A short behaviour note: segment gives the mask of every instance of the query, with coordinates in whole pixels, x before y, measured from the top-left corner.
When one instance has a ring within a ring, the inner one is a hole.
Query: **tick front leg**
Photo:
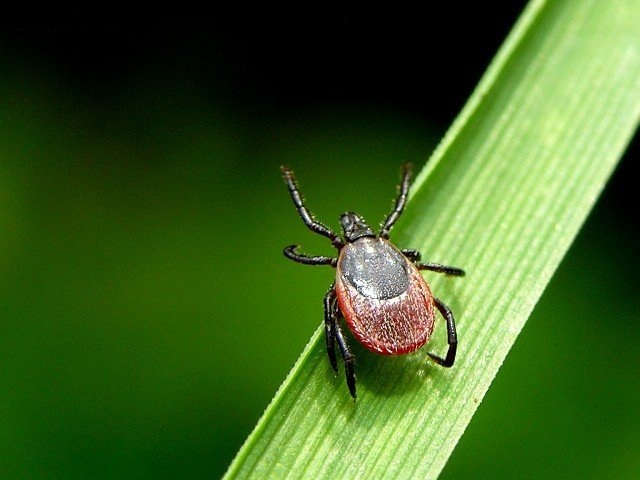
[[[446,320],[449,347],[445,359],[430,353],[428,354],[435,362],[444,367],[452,367],[455,360],[457,349],[457,336],[454,318],[451,311],[443,302],[436,298],[434,298],[435,305]]]
[[[315,220],[314,216],[308,209],[305,204],[301,194],[294,175],[292,171],[286,167],[282,166],[281,169],[285,181],[287,185],[294,204],[300,216],[307,227],[313,232],[329,238],[334,246],[341,249],[344,245],[338,235],[325,225]]]
[[[394,208],[385,221],[382,227],[379,236],[388,240],[390,231],[404,210],[408,196],[409,187],[409,183],[412,167],[411,163],[407,162],[402,166],[402,180],[398,188],[398,194],[396,198]]]

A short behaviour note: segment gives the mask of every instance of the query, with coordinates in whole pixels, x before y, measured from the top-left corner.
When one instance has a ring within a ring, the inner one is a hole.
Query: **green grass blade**
[[[568,2],[532,2],[497,55],[471,99],[415,183],[409,205],[392,238],[400,247],[422,249],[424,259],[461,266],[469,272],[463,279],[426,274],[437,296],[447,302],[457,316],[460,341],[458,360],[453,369],[445,370],[427,361],[426,351],[446,352],[446,341],[441,321],[429,345],[415,354],[395,358],[377,357],[356,346],[359,401],[351,402],[342,374],[335,378],[326,358],[321,330],[317,331],[226,474],[228,478],[435,478],[441,471],[535,305],[596,200],[636,128],[640,113],[640,0],[607,2],[585,1]]]

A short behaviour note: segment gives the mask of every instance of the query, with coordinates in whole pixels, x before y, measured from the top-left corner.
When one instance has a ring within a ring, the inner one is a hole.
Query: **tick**
[[[428,342],[434,328],[435,308],[444,316],[447,327],[448,350],[444,358],[428,353],[436,363],[444,367],[453,367],[457,349],[457,337],[454,317],[450,309],[440,300],[432,295],[430,288],[419,271],[426,270],[458,276],[466,274],[462,269],[435,263],[421,263],[421,252],[411,249],[398,249],[389,239],[390,231],[404,210],[408,195],[412,164],[406,163],[402,169],[402,178],[393,210],[386,218],[379,233],[375,234],[362,217],[352,212],[343,213],[340,217],[343,237],[316,220],[305,204],[292,171],[285,167],[281,169],[295,207],[306,226],[313,232],[328,238],[338,251],[337,257],[309,256],[298,252],[298,245],[290,245],[284,249],[284,255],[295,262],[307,265],[327,265],[336,269],[335,280],[324,297],[324,320],[327,352],[331,366],[337,374],[336,342],[344,363],[347,386],[352,397],[356,399],[355,359],[348,346],[340,324],[340,317],[344,317],[345,322],[356,339],[370,351],[384,355],[399,355],[413,352]]]

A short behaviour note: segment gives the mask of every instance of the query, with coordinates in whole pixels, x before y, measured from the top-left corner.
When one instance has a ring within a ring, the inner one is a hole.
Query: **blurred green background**
[[[170,11],[132,17],[90,10],[24,12],[0,29],[0,478],[215,478],[221,476],[322,318],[322,299],[333,272],[303,267],[282,258],[282,247],[300,242],[308,252],[331,253],[327,242],[310,234],[296,216],[277,168],[283,163],[295,168],[311,209],[334,228],[340,212],[356,209],[374,224],[388,212],[401,162],[410,159],[421,167],[462,105],[524,5],[505,1],[461,13],[459,5],[436,7],[425,17],[409,12],[322,11],[294,19],[285,16],[223,17],[212,11],[173,16]],[[639,214],[631,192],[638,180],[632,167],[640,147],[635,141],[536,310],[444,472],[443,478],[636,478],[640,469],[639,366]]]

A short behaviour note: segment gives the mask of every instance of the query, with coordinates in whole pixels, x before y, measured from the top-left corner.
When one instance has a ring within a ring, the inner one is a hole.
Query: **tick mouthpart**
[[[375,237],[375,234],[362,217],[352,212],[345,212],[340,217],[340,222],[346,241],[351,243],[362,237]]]

